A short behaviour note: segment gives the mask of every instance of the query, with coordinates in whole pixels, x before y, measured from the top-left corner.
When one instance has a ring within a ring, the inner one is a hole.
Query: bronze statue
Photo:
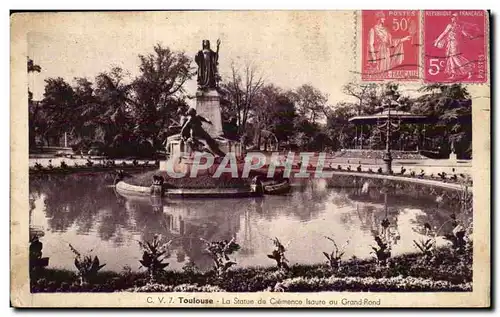
[[[195,57],[195,61],[198,66],[197,79],[198,87],[201,89],[213,89],[217,88],[217,84],[219,80],[218,67],[219,47],[221,42],[219,38],[217,41],[217,47],[215,52],[210,49],[210,40],[202,40],[202,49],[197,53]]]
[[[195,108],[191,108],[186,112],[187,118],[184,123],[181,130],[181,136],[183,141],[189,143],[194,150],[198,150],[202,145],[199,139],[203,139],[206,143],[209,151],[218,156],[225,156],[225,153],[221,151],[217,143],[202,127],[202,122],[206,122],[212,125],[211,121],[197,114]]]

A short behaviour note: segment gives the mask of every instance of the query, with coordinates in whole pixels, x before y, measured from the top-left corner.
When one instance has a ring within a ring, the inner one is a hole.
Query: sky
[[[30,76],[29,84],[36,100],[43,98],[44,78],[61,77],[73,84],[73,77],[87,77],[92,80],[100,72],[105,71],[116,65],[130,72],[132,77],[138,73],[139,55],[151,52],[156,42],[175,50],[182,51],[193,57],[200,48],[202,39],[209,39],[214,50],[217,38],[221,39],[219,66],[223,77],[230,74],[231,62],[240,67],[251,62],[267,82],[290,90],[304,84],[311,84],[329,96],[329,104],[349,99],[342,91],[342,86],[357,77],[353,72],[356,68],[356,20],[352,11],[320,12],[236,12],[232,11],[216,12],[193,12],[63,13],[44,13],[29,17],[28,54],[43,71]],[[186,84],[187,93],[193,95],[196,90],[196,83],[194,79]]]

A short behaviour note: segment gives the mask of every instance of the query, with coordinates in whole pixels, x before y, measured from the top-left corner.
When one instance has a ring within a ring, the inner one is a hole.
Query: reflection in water
[[[435,204],[431,196],[430,204],[421,199],[416,202],[409,198],[374,187],[369,188],[363,184],[357,184],[351,188],[328,188],[323,180],[302,180],[295,184],[292,192],[285,196],[268,196],[261,198],[237,199],[172,199],[144,198],[126,199],[117,194],[107,185],[112,183],[111,176],[102,175],[84,176],[73,176],[37,178],[30,181],[30,220],[32,225],[44,227],[46,234],[42,239],[44,244],[44,255],[51,257],[50,265],[73,270],[73,256],[68,247],[68,243],[83,251],[93,249],[108,269],[120,270],[126,265],[138,271],[141,253],[138,242],[152,239],[155,234],[161,234],[168,239],[173,240],[169,268],[180,269],[189,261],[194,262],[197,267],[204,270],[210,268],[212,260],[204,251],[203,239],[211,241],[235,238],[242,248],[234,255],[239,266],[262,265],[273,265],[267,254],[274,248],[270,239],[277,237],[285,243],[289,243],[287,254],[292,263],[316,263],[324,261],[322,251],[330,252],[331,244],[323,236],[331,236],[340,244],[350,240],[345,256],[368,257],[376,235],[392,241],[393,254],[415,251],[412,240],[423,238],[423,224],[427,222],[433,227],[439,227],[452,213]]]

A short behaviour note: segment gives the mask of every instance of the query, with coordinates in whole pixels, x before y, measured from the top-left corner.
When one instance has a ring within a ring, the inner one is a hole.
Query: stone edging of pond
[[[391,175],[377,174],[361,172],[353,172],[331,171],[336,175],[341,175],[350,176],[371,178],[384,179],[396,181],[401,181],[419,184],[439,187],[442,188],[457,190],[462,190],[464,185],[457,183],[446,183],[442,181],[436,180],[425,179],[417,178],[412,178],[404,176]],[[473,188],[469,185],[469,189]]]
[[[248,197],[252,197],[256,195],[250,188],[170,188],[165,191],[165,197]],[[464,189],[464,185],[456,183],[446,183],[442,181],[407,177],[394,175],[385,175],[357,172],[333,171],[333,175],[361,177],[376,179],[381,179],[393,181],[399,181],[453,190],[460,191]],[[116,184],[116,190],[120,193],[126,195],[130,195],[147,196],[151,195],[151,188],[148,186],[140,186],[130,184],[123,180]],[[470,190],[473,187],[469,186]]]
[[[112,166],[91,166],[93,167],[81,166],[76,167],[72,166],[68,166],[67,168],[56,167],[52,168],[37,169],[30,167],[29,172],[30,175],[59,174],[66,174],[86,172],[98,173],[101,172],[109,172],[118,170],[122,170],[130,172],[138,172],[152,170],[159,168],[157,165],[152,164],[150,165],[143,165],[135,166],[131,165],[127,166],[120,165]]]
[[[220,197],[252,197],[258,195],[249,188],[174,188],[167,188],[164,193],[164,197],[197,197],[201,198],[206,197],[206,198],[213,197],[211,198]],[[119,181],[115,187],[118,193],[125,195],[147,196],[151,195],[151,191],[150,187],[133,185],[129,184],[124,181]]]

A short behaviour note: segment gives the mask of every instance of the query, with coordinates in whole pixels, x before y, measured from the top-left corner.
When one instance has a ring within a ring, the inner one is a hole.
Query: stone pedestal
[[[386,173],[390,174],[392,171],[392,160],[393,162],[392,156],[390,151],[386,151],[388,152],[385,152],[383,157],[384,165],[384,173]]]
[[[196,110],[197,114],[211,121],[212,125],[203,122],[203,128],[214,140],[218,145],[220,150],[225,153],[233,153],[237,158],[241,158],[244,154],[243,147],[239,141],[227,139],[223,135],[222,120],[220,106],[220,96],[216,90],[213,89],[209,90],[198,90],[196,93]],[[170,163],[175,172],[187,172],[191,168],[193,156],[195,152],[187,143],[182,142],[180,133],[167,138],[166,152],[169,153],[170,159],[160,163],[160,170],[166,170]],[[200,139],[200,142],[204,143],[206,142]]]
[[[457,157],[456,153],[452,152],[451,154],[450,152],[449,159],[452,163],[453,162],[457,162]]]
[[[207,123],[203,123],[203,128],[210,136],[215,137],[223,135],[222,122],[220,107],[220,98],[219,94],[216,90],[212,89],[203,91],[201,90],[197,90],[196,95],[196,110],[197,114],[211,121],[212,125]]]

